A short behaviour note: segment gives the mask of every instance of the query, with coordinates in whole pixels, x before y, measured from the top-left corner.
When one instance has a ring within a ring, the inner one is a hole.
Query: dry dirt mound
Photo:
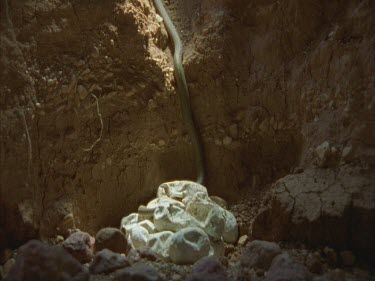
[[[252,237],[275,241],[285,240],[302,241],[316,246],[323,245],[330,245],[342,249],[354,249],[363,254],[372,255],[375,245],[375,231],[373,226],[375,222],[375,178],[373,174],[367,174],[362,171],[350,169],[342,169],[336,172],[331,170],[310,169],[300,174],[287,176],[276,182],[269,205],[264,208],[256,218],[252,228]]]

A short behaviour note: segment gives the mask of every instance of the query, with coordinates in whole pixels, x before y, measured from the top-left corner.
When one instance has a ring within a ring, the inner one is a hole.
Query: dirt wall
[[[184,127],[174,86],[172,62],[165,29],[147,0],[125,1],[9,1],[10,22],[2,20],[1,93],[1,191],[2,221],[9,233],[20,233],[20,239],[39,233],[47,236],[54,235],[61,220],[69,213],[73,213],[78,227],[93,231],[104,225],[117,225],[121,216],[129,212],[152,196],[159,183],[170,179],[195,178],[191,148]],[[257,190],[293,171],[304,171],[314,166],[335,171],[351,165],[366,170],[365,177],[374,172],[375,138],[372,128],[375,120],[374,77],[374,4],[370,1],[210,1],[186,1],[171,1],[168,7],[185,43],[185,66],[192,104],[198,127],[203,137],[208,174],[206,184],[211,192],[235,203],[242,191]],[[326,141],[330,150],[319,159],[316,148]],[[29,131],[32,150],[31,161],[28,141],[23,114]],[[100,121],[95,97],[97,97],[103,126]],[[91,147],[101,137],[90,151],[83,150]],[[365,190],[374,190],[372,184]]]

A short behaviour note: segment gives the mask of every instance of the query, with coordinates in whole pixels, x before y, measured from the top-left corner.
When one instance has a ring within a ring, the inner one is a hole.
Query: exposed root
[[[29,131],[28,125],[27,124],[25,115],[23,110],[20,108],[19,110],[23,120],[25,131],[28,143],[28,178],[30,181],[31,177],[31,173],[32,155],[32,145],[30,136]]]
[[[97,143],[101,140],[102,136],[102,134],[104,126],[102,116],[100,112],[99,104],[98,99],[94,94],[91,94],[95,99],[96,100],[97,112],[98,115],[100,120],[101,126],[100,134],[98,139],[92,144],[90,148],[84,149],[82,150],[87,151],[91,151]]]

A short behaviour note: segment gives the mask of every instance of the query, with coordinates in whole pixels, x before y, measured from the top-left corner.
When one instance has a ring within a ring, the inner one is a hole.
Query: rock
[[[90,262],[93,256],[93,239],[89,234],[84,232],[79,231],[71,234],[62,244],[63,248],[69,252],[72,256],[82,263],[86,263]]]
[[[170,244],[169,255],[172,261],[177,264],[191,264],[195,262],[201,258],[208,255],[210,250],[210,242],[208,237],[206,233],[202,229],[195,227],[190,227],[181,230],[173,234],[171,238]]]
[[[71,213],[67,213],[59,223],[57,227],[58,232],[64,237],[66,238],[67,237],[71,234],[72,230],[76,228],[75,223],[74,215]]]
[[[13,258],[11,258],[7,260],[3,266],[3,270],[4,276],[7,276],[9,272],[14,265],[15,263],[15,259]]]
[[[105,273],[107,274],[119,269],[126,267],[130,265],[130,263],[126,257],[120,254],[116,253],[113,252],[107,249],[104,249],[98,252],[97,252],[89,268],[90,272],[93,274],[98,274]]]
[[[306,265],[310,272],[318,274],[322,273],[323,269],[323,265],[321,261],[320,256],[318,253],[311,253],[307,256],[306,261]]]
[[[224,209],[228,209],[228,205],[226,201],[223,199],[217,196],[210,196],[209,198],[215,203]]]
[[[240,237],[238,241],[238,245],[242,247],[245,246],[248,240],[248,236],[246,235],[244,235]]]
[[[101,250],[106,248],[114,252],[119,253],[125,253],[127,249],[128,245],[127,240],[125,236],[119,229],[113,228],[103,228],[96,234],[95,243],[95,250],[97,251],[101,251]]]
[[[343,265],[346,266],[350,267],[354,265],[356,260],[356,258],[354,254],[350,251],[341,251],[340,253],[340,257]]]
[[[228,280],[225,268],[222,265],[217,258],[211,257],[204,257],[195,263],[192,269],[192,272],[186,277],[185,281],[224,281]]]
[[[242,254],[240,259],[240,263],[242,268],[255,268],[253,267],[264,269],[262,270],[267,270],[270,266],[274,258],[281,253],[280,246],[273,242],[262,241],[258,240],[254,240],[246,246]]]
[[[87,269],[83,266],[60,246],[51,246],[36,240],[31,240],[20,248],[15,264],[8,274],[8,281],[37,281],[41,280],[80,281],[89,281],[89,275]]]
[[[152,233],[149,237],[148,244],[148,248],[160,258],[164,260],[169,260],[169,252],[170,244],[173,233],[174,232],[168,231],[162,231],[164,232],[160,232],[153,234]]]
[[[273,260],[271,266],[268,271],[266,275],[266,281],[308,281],[312,280],[312,274],[308,271],[306,267],[301,264],[292,261],[288,254],[280,254]]]
[[[318,163],[318,165],[322,167],[326,165],[328,158],[331,152],[331,147],[328,141],[326,141],[324,142],[315,148],[315,153],[317,157]]]
[[[162,281],[166,280],[166,278],[154,268],[151,266],[141,263],[137,263],[131,267],[127,267],[127,268],[116,271],[114,275],[115,279],[115,281]]]
[[[130,245],[131,243],[132,248],[138,249],[145,248],[149,239],[149,234],[147,230],[143,227],[139,225],[136,225],[130,229],[128,238],[129,240]]]
[[[325,247],[323,251],[326,257],[326,259],[327,263],[331,266],[336,266],[338,261],[338,259],[336,251],[334,249],[327,247]]]

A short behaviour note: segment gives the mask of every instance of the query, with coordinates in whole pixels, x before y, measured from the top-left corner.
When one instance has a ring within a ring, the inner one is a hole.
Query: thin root
[[[82,150],[87,151],[91,151],[97,143],[101,140],[102,136],[103,129],[104,127],[101,113],[100,112],[99,104],[98,99],[94,94],[91,94],[95,99],[96,100],[97,112],[98,115],[100,120],[101,126],[100,134],[98,139],[92,144],[90,148],[84,149]]]
[[[32,145],[30,136],[28,126],[27,124],[25,115],[23,110],[21,108],[20,111],[23,121],[25,129],[26,135],[28,142],[28,174],[29,180],[31,177],[31,172],[32,154]]]

